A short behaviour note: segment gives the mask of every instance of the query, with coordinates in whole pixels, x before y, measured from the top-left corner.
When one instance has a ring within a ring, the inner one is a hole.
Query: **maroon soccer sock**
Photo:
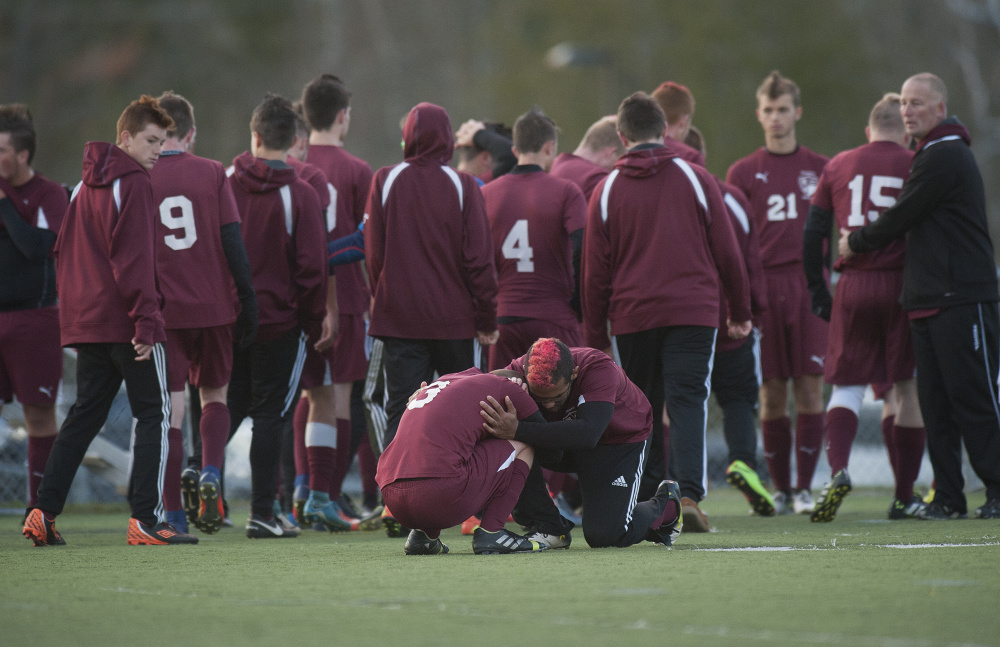
[[[309,462],[305,440],[305,435],[306,425],[308,421],[309,407],[309,402],[307,398],[301,397],[296,406],[293,417],[293,448],[296,472],[296,476],[308,476],[309,470]]]
[[[667,523],[671,523],[677,520],[680,514],[680,510],[677,501],[671,500],[667,502],[663,512],[652,522],[649,527],[655,529]]]
[[[307,450],[309,470],[309,486],[311,490],[327,493],[331,491],[331,483],[336,457],[336,448],[324,446],[308,446]]]
[[[335,458],[334,468],[331,479],[330,498],[335,500],[340,496],[343,482],[349,468],[352,457],[350,453],[351,439],[351,427],[350,420],[342,419],[337,418],[337,448]]]
[[[786,416],[772,420],[765,420],[761,422],[764,451],[772,481],[777,491],[786,491],[791,489],[791,470],[790,465],[792,445],[791,426],[791,419]]]
[[[919,474],[926,441],[926,432],[924,427],[913,428],[909,427],[895,426],[893,433],[898,459],[898,464],[895,497],[906,504],[913,496],[913,485]]]
[[[839,470],[847,468],[852,445],[858,431],[858,416],[852,411],[844,407],[837,406],[826,412],[826,451],[832,474],[836,474]]]
[[[182,510],[180,483],[184,460],[183,435],[181,429],[170,427],[168,434],[168,452],[164,477],[162,498],[165,510],[169,512]]]
[[[895,416],[891,415],[881,420],[881,427],[884,444],[895,479],[898,481],[898,450],[896,446],[894,431],[895,423]]]
[[[823,441],[824,414],[797,414],[795,436],[797,484],[797,489],[810,489]]]
[[[497,496],[487,502],[482,514],[480,526],[488,532],[497,532],[503,528],[521,493],[530,470],[528,464],[519,459],[515,459],[510,467],[512,471],[507,488]]]
[[[210,466],[215,467],[221,472],[225,456],[225,452],[231,424],[230,412],[227,406],[220,402],[211,402],[203,406],[200,427],[202,443],[202,465],[203,469]]]
[[[367,439],[363,439],[357,451],[359,470],[362,484],[362,488],[366,501],[370,497],[375,497],[378,490],[376,479],[377,463],[369,443]]]
[[[57,435],[41,437],[33,437],[29,436],[27,453],[29,488],[29,498],[28,507],[35,507],[37,503],[37,493],[43,477],[48,458]]]

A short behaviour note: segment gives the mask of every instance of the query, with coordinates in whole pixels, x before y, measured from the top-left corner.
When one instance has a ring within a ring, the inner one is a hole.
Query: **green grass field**
[[[56,523],[68,544],[65,548],[35,548],[20,535],[19,517],[0,517],[0,645],[19,645],[443,645],[812,645],[863,646],[1000,645],[1000,521],[889,522],[885,519],[890,493],[862,491],[850,495],[833,524],[813,524],[805,517],[749,518],[744,500],[734,491],[715,489],[704,506],[716,531],[710,534],[685,534],[671,550],[645,543],[626,549],[589,549],[578,530],[571,549],[535,555],[483,557],[472,555],[471,540],[454,529],[443,534],[453,553],[436,557],[405,557],[401,541],[378,533],[329,534],[310,531],[293,540],[247,540],[242,532],[246,512],[235,514],[236,528],[201,538],[199,546],[130,547],[125,544],[126,513],[68,510]],[[970,496],[970,506],[981,505],[981,492]]]

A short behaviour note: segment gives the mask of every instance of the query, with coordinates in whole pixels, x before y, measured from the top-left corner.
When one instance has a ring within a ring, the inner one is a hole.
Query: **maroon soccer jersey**
[[[802,265],[802,238],[810,202],[828,159],[800,145],[795,152],[786,155],[772,154],[763,147],[732,165],[727,174],[726,181],[742,190],[749,199],[760,238],[761,261],[766,270]]]
[[[652,412],[650,404],[640,389],[629,379],[621,368],[605,353],[591,348],[571,348],[574,364],[579,370],[563,409],[553,414],[542,411],[547,420],[552,421],[576,419],[578,405],[588,402],[611,402],[615,407],[611,421],[599,441],[600,444],[620,444],[644,441],[649,435],[652,424]],[[507,369],[525,373],[526,355],[511,362]]]
[[[167,329],[204,328],[229,324],[236,320],[237,302],[235,285],[221,244],[220,227],[239,221],[236,204],[223,167],[220,163],[187,153],[166,153],[160,157],[150,174],[156,208],[155,238],[159,286],[164,298],[163,315]]]
[[[895,142],[875,141],[838,154],[829,162],[820,178],[812,204],[834,214],[838,231],[845,228],[854,231],[874,221],[889,207],[894,205],[904,182],[908,178],[913,154]],[[841,271],[864,270],[902,269],[905,243],[902,238],[879,250],[855,255],[848,260],[839,257],[834,268]]]
[[[537,167],[536,171],[522,172],[517,169],[484,186],[482,190],[492,234],[499,285],[498,300],[498,316],[524,317],[548,321],[566,326],[575,325],[576,317],[570,306],[574,285],[570,232],[584,229],[586,218],[586,205],[579,189],[570,181],[552,177]]]
[[[68,205],[68,196],[66,190],[59,184],[36,173],[29,181],[13,190],[11,199],[16,202],[15,207],[30,225],[58,233],[63,221]]]
[[[321,170],[326,177],[332,200],[326,215],[326,225],[329,241],[353,234],[363,219],[372,176],[372,172],[368,163],[350,154],[339,146],[311,144],[307,153],[307,161]],[[362,263],[353,263],[338,267],[336,274],[337,296],[340,314],[363,314],[368,312],[370,301],[369,293],[364,277]]]
[[[402,478],[435,478],[461,475],[477,443],[492,437],[483,427],[480,403],[491,395],[502,405],[509,396],[517,411],[518,419],[524,419],[539,409],[527,392],[509,380],[490,374],[484,374],[475,369],[469,369],[463,372],[445,375],[425,388],[422,394],[408,404],[402,416],[397,433],[380,458],[376,478],[380,487]]]
[[[550,171],[551,176],[568,180],[576,184],[583,193],[585,200],[589,201],[595,187],[609,173],[604,168],[585,159],[570,153],[561,153],[555,158]]]
[[[229,179],[242,221],[241,229],[251,268],[252,279],[258,302],[260,327],[257,341],[271,341],[298,326],[310,334],[318,334],[320,325],[326,313],[326,291],[328,271],[321,213],[315,191],[297,176],[294,169],[285,164],[275,166],[246,152],[234,159]]]

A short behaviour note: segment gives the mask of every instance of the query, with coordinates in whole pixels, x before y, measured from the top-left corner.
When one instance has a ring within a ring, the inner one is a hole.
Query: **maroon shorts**
[[[363,315],[348,315],[339,315],[339,331],[332,348],[322,353],[315,351],[311,344],[307,345],[307,356],[300,380],[300,388],[307,389],[333,384],[348,383],[363,379],[367,376],[368,362],[365,350],[365,341],[366,327]]]
[[[63,368],[63,354],[60,342],[60,331],[58,306],[0,313],[0,403],[11,401],[14,395],[23,404],[38,406],[50,406],[55,404]]]
[[[505,368],[511,361],[524,355],[532,344],[538,339],[544,337],[556,337],[570,347],[583,346],[583,340],[580,324],[575,323],[570,326],[563,325],[539,319],[529,319],[521,322],[499,325],[499,339],[497,344],[489,347],[489,371]]]
[[[226,325],[206,328],[180,329],[167,329],[168,384],[171,392],[183,391],[188,380],[195,387],[219,388],[227,385],[230,380],[233,362],[233,325]]]
[[[786,271],[766,271],[768,300],[769,306],[760,319],[761,343],[761,362],[763,379],[784,379],[823,374],[829,324],[811,312],[811,302],[804,274],[800,266]]]
[[[902,272],[869,271],[843,273],[836,287],[831,314],[830,333],[824,376],[824,382],[836,385],[861,385],[873,383],[893,383],[913,378],[915,374],[915,357],[910,337],[908,317],[897,302],[902,286]]]
[[[476,445],[466,465],[465,473],[447,477],[398,480],[381,487],[383,500],[394,517],[405,526],[433,533],[457,525],[485,507],[487,503],[508,490],[513,473],[514,449],[509,441],[495,438],[487,438]]]

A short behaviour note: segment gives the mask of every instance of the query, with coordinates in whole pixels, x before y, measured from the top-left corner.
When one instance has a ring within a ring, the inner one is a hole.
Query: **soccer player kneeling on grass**
[[[441,529],[457,525],[482,510],[481,526],[474,531],[473,549],[476,554],[502,554],[539,552],[546,546],[505,530],[504,526],[522,490],[533,460],[533,450],[522,442],[495,438],[483,430],[479,404],[489,396],[514,402],[521,417],[537,415],[538,408],[522,387],[499,375],[482,373],[476,368],[457,373],[448,374],[417,392],[406,406],[395,437],[380,457],[376,478],[386,504],[400,523],[412,529],[403,548],[407,555],[431,555],[447,553],[449,548],[439,538]]]

